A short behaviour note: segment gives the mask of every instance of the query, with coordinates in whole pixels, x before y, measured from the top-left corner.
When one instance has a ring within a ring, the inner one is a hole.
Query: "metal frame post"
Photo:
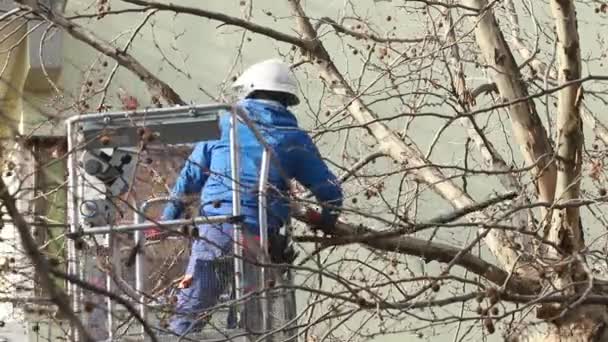
[[[79,225],[78,198],[75,193],[79,190],[77,176],[77,172],[68,172],[68,180],[67,203],[69,228],[69,232],[73,234],[77,232]],[[76,245],[76,241],[72,239],[68,239],[66,244],[67,252],[67,259],[68,274],[76,277],[80,277],[80,267],[77,256]],[[73,124],[75,120],[68,120],[66,129],[67,137],[68,159],[68,170],[77,170],[75,154],[74,150],[75,146],[73,138]],[[71,302],[72,310],[78,315],[81,311],[80,288],[68,280],[67,285],[68,293],[71,294]],[[70,339],[75,342],[79,341],[79,332],[70,324]]]
[[[114,304],[110,297],[106,297],[107,317],[107,326],[108,340],[113,342],[114,338],[114,319],[113,315],[114,309]],[[120,265],[120,262],[116,263],[115,250],[113,243],[113,234],[111,233],[105,234],[106,244],[108,248],[110,262],[112,262],[113,266]],[[106,274],[106,287],[108,292],[113,292],[114,288],[113,284],[113,280],[110,274]],[[114,271],[114,269],[111,270]]]
[[[260,244],[262,261],[263,265],[260,270],[261,274],[260,274],[262,290],[261,295],[262,323],[264,331],[269,330],[270,326],[269,318],[270,304],[266,290],[266,287],[268,283],[268,277],[269,273],[266,265],[270,263],[270,259],[268,255],[268,231],[267,208],[267,185],[269,176],[270,160],[269,152],[264,147],[260,167],[260,174],[258,194],[259,226]]]
[[[148,312],[145,301],[144,288],[144,282],[146,266],[145,268],[144,247],[146,239],[143,230],[136,230],[134,236],[137,252],[135,258],[135,267],[136,271],[135,278],[135,286],[137,293],[141,294],[139,306],[139,313],[143,320],[147,321]],[[134,221],[136,224],[140,224],[144,223],[148,207],[152,204],[162,202],[167,202],[172,199],[169,197],[157,197],[159,198],[154,198],[144,201],[139,207],[138,211],[135,212]],[[140,333],[143,339],[145,332],[143,326],[140,326]]]
[[[148,318],[144,290],[144,279],[145,267],[143,255],[144,253],[143,248],[145,244],[145,236],[143,231],[139,230],[134,233],[134,238],[137,250],[135,260],[135,284],[136,292],[140,295],[139,300],[139,313],[144,322],[147,322]],[[144,215],[140,215],[136,212],[136,223],[142,223]],[[140,328],[140,333],[143,340],[145,337],[145,332],[144,327],[142,324]]]
[[[231,163],[232,191],[233,203],[232,212],[233,216],[241,216],[240,185],[240,173],[238,131],[238,117],[235,109],[231,110],[230,127],[230,153]],[[243,290],[243,242],[242,225],[236,222],[233,226],[234,265],[235,291],[235,300],[238,303],[244,295]],[[239,303],[237,304],[236,315],[237,325],[242,323],[242,317]]]

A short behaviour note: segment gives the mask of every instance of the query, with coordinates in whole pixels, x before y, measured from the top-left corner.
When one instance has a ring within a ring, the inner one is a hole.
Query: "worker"
[[[322,159],[310,136],[298,127],[297,118],[286,108],[299,104],[297,84],[289,66],[276,59],[270,59],[251,66],[234,82],[233,87],[239,96],[237,104],[247,115],[272,151],[268,180],[267,211],[271,260],[293,261],[293,251],[287,251],[285,243],[273,243],[273,237],[288,220],[289,206],[288,189],[293,178],[313,193],[322,208],[320,227],[333,227],[343,200],[342,190],[336,178]],[[200,318],[208,308],[214,306],[225,289],[216,273],[218,259],[230,255],[233,249],[233,224],[203,224],[198,227],[199,238],[194,240],[187,268],[180,283],[175,314],[170,323],[170,329],[175,333],[181,335],[202,330],[204,323]],[[230,112],[220,115],[221,137],[217,140],[198,143],[183,167],[171,192],[172,201],[168,203],[161,218],[167,220],[179,218],[185,208],[182,197],[201,192],[200,216],[232,215],[232,201],[230,149]],[[251,129],[244,122],[239,122],[238,128],[241,198],[241,208],[245,241],[257,241],[259,234],[257,186],[263,148]]]

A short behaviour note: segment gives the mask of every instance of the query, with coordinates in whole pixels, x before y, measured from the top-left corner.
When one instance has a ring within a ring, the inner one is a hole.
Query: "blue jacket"
[[[270,161],[269,184],[274,189],[267,194],[267,213],[269,230],[278,229],[286,222],[289,214],[288,182],[283,175],[296,180],[310,190],[323,207],[322,218],[325,223],[332,223],[336,217],[336,210],[341,207],[343,199],[342,191],[334,174],[330,171],[320,155],[310,136],[299,128],[295,116],[283,106],[278,103],[264,100],[246,99],[236,104],[244,108],[263,136],[266,142],[273,150],[273,155],[278,161],[283,173],[279,172],[276,161]],[[185,195],[201,192],[200,215],[206,216],[223,215],[232,215],[232,206],[230,148],[230,113],[223,113],[220,117],[221,136],[219,140],[201,142],[197,144],[183,168],[172,190],[171,197],[175,199],[165,207],[162,219],[177,219],[185,208],[180,198]],[[253,132],[241,121],[238,126],[238,136],[240,148],[240,176],[242,213],[245,218],[245,224],[254,234],[258,234],[258,181],[263,149]]]

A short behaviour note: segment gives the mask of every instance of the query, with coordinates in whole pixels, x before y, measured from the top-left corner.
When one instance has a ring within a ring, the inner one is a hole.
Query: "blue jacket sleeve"
[[[324,161],[323,161],[317,148],[308,134],[303,133],[301,138],[298,142],[299,146],[293,146],[291,149],[291,154],[294,178],[304,186],[309,189],[320,203],[322,207],[322,224],[333,225],[338,215],[343,203],[343,195],[341,187],[335,175],[329,169]]]
[[[201,191],[209,175],[210,159],[210,144],[206,142],[197,144],[181,171],[171,192],[170,196],[172,200],[165,206],[162,216],[162,220],[167,220],[176,219],[180,217],[184,209],[184,204],[182,196],[197,193]]]

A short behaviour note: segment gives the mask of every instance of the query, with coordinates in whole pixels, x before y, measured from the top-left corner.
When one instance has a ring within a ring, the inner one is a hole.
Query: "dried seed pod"
[[[92,312],[94,310],[95,306],[95,304],[94,303],[89,301],[85,301],[83,307],[84,311],[88,313]]]
[[[493,305],[497,303],[499,300],[499,294],[500,296],[498,289],[494,287],[489,287],[486,292],[487,297],[490,299],[490,303]]]
[[[84,241],[80,239],[79,239],[75,241],[75,248],[78,250],[83,250],[85,246]]]
[[[111,138],[109,136],[105,135],[104,135],[99,138],[101,144],[105,146],[109,144],[111,142]]]
[[[363,298],[359,298],[357,301],[360,306],[364,306],[366,304],[366,300]]]
[[[495,327],[492,321],[493,320],[489,318],[485,318],[487,319],[484,319],[484,326],[489,334],[493,334],[495,331]]]

